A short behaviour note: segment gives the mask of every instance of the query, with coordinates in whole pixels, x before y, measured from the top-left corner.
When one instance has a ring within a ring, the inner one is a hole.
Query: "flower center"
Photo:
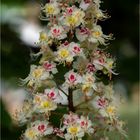
[[[75,75],[71,74],[69,78],[70,83],[71,82],[75,82],[76,80]]]
[[[74,46],[74,51],[75,53],[79,53],[80,52],[80,48],[76,46]]]
[[[60,34],[60,29],[53,29],[53,34],[57,36],[61,35]]]
[[[32,74],[32,76],[35,78],[37,78],[41,77],[42,73],[43,73],[43,69],[35,69]]]
[[[107,112],[111,115],[115,114],[115,107],[110,106],[110,107],[107,108]]]
[[[99,99],[98,101],[98,105],[102,107],[105,107],[106,103],[106,100],[104,99]]]
[[[101,35],[102,34],[98,31],[96,31],[91,34],[96,37],[100,37]]]
[[[52,92],[49,94],[50,98],[51,98],[55,96],[55,94],[56,93]]]
[[[29,130],[27,133],[27,136],[30,138],[34,138],[35,136],[35,134],[33,130]]]
[[[51,70],[52,66],[52,64],[45,62],[47,63],[43,63],[45,64],[43,65],[46,70]]]
[[[39,41],[40,39],[40,41],[44,41],[47,40],[47,35],[45,33],[41,32],[40,35]]]
[[[43,124],[41,125],[39,125],[38,128],[39,131],[45,131],[45,125]]]
[[[77,22],[77,18],[73,16],[69,16],[71,17],[68,17],[67,21],[69,25],[70,24],[72,26],[74,26]]]
[[[46,6],[46,9],[45,9],[48,14],[53,14],[55,10],[53,6],[51,5]]]
[[[51,107],[51,103],[49,101],[45,101],[42,103],[42,107],[45,108],[50,108]]]
[[[68,131],[70,131],[68,132],[74,135],[77,134],[79,130],[78,127],[74,126],[73,126],[71,127],[70,127]]]
[[[68,57],[69,53],[68,50],[64,49],[60,51],[60,57],[64,58]]]

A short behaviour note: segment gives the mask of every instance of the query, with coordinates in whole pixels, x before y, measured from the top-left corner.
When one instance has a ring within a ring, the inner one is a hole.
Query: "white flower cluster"
[[[33,87],[32,86],[36,87],[39,86],[41,81],[45,81],[47,79],[52,79],[53,77],[52,73],[53,74],[56,74],[58,72],[56,68],[56,64],[54,62],[44,61],[43,65],[41,66],[31,65],[30,72],[27,78],[23,79],[22,82],[23,84],[28,83],[28,87],[29,86]]]
[[[114,72],[115,62],[111,55],[101,49],[100,45],[108,46],[108,41],[112,39],[112,34],[106,35],[104,34],[100,25],[97,25],[97,21],[107,18],[107,16],[100,8],[101,0],[48,0],[45,5],[41,7],[42,13],[43,13],[40,18],[47,21],[48,23],[44,31],[40,32],[39,42],[40,50],[35,56],[40,55],[39,65],[31,65],[30,72],[27,78],[22,80],[22,84],[27,84],[30,93],[30,98],[25,101],[21,112],[17,113],[17,117],[20,123],[21,124],[28,123],[27,129],[23,135],[23,139],[28,140],[44,140],[49,134],[49,139],[59,136],[60,137],[67,140],[82,140],[82,138],[92,137],[89,139],[101,139],[100,134],[105,133],[108,131],[116,130],[125,136],[125,132],[123,129],[123,122],[118,120],[117,109],[115,104],[112,85],[110,84],[106,85],[102,82],[104,77],[106,77],[108,81],[111,80],[112,74],[117,74]]]
[[[39,140],[41,137],[52,134],[53,132],[53,127],[49,125],[49,122],[47,121],[36,121],[32,123],[31,123],[29,128],[27,128],[27,131],[26,129],[24,136],[25,134],[25,140]]]
[[[74,57],[79,56],[85,57],[84,56],[84,54],[82,48],[81,49],[80,44],[74,42],[68,43],[69,42],[65,42],[62,44],[61,45],[58,49],[57,52],[53,52],[56,54],[56,61],[64,63],[66,62],[67,63],[71,63],[74,59]]]
[[[62,128],[59,129],[62,131],[62,132],[66,130],[66,134],[64,134],[64,138],[67,140],[76,139],[76,138],[81,139],[83,136],[84,138],[85,133],[92,134],[94,133],[93,125],[91,121],[88,117],[82,116],[79,117],[78,115],[70,112],[70,114],[65,114],[63,117],[63,124]]]

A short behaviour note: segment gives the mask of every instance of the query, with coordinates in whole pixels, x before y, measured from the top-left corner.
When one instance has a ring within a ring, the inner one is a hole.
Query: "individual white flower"
[[[75,86],[81,83],[82,81],[82,77],[77,73],[72,70],[70,71],[64,75],[65,79],[65,83],[64,84],[69,87]]]
[[[98,96],[97,96],[93,99],[92,104],[94,107],[95,108],[100,110],[101,109],[105,109],[105,106],[106,108],[108,104],[108,100],[106,98]]]
[[[84,73],[86,71],[86,67],[88,63],[88,59],[87,59],[84,57],[81,56],[77,58],[73,63],[73,68],[77,70],[80,74]]]
[[[63,62],[61,63],[66,62],[71,63],[73,61],[73,57],[70,50],[68,48],[60,47],[56,53],[55,51],[56,57],[56,61],[61,62],[59,63]]]
[[[104,117],[111,117],[109,118],[115,117],[116,113],[116,109],[117,110],[115,106],[114,107],[113,102],[109,102],[109,100],[103,96],[104,97],[96,96],[91,102],[92,106],[98,110],[100,114]]]
[[[36,43],[40,46],[47,46],[52,44],[53,40],[49,35],[49,33],[48,29],[45,29],[45,31],[41,31],[39,34],[39,41]],[[38,55],[43,53],[41,52],[43,51],[39,50],[41,51],[36,54],[34,54],[35,57],[38,53]]]
[[[96,90],[95,78],[92,73],[85,73],[87,74],[83,75],[82,80],[82,88],[83,94],[84,92],[87,96],[91,96],[92,95],[94,90]]]
[[[45,71],[45,69],[41,66],[31,65],[30,72],[27,78],[26,78],[22,80],[23,84],[29,83],[27,84],[32,87],[32,86],[36,86],[35,87],[39,84],[40,84],[40,82],[47,79],[48,77],[50,80],[51,77],[49,73],[50,72]]]
[[[69,46],[73,56],[83,56],[84,58],[84,54],[83,51],[80,47],[80,44],[74,43],[76,42],[72,42],[68,45],[71,45]]]
[[[105,60],[107,58],[103,57],[99,57],[101,58],[94,59],[93,62],[94,65],[97,70],[102,70],[104,68]]]
[[[111,73],[115,75],[116,75],[118,74],[113,71],[114,65],[114,60],[112,58],[108,58],[104,56],[102,56],[98,58],[93,60],[93,63],[96,69],[99,70],[101,70],[105,73],[103,74]]]
[[[61,103],[62,99],[63,99],[60,94],[58,89],[57,88],[54,88],[50,89],[45,89],[45,95],[49,96],[47,97],[49,98],[55,102],[57,103]]]
[[[18,111],[16,115],[17,121],[18,121],[20,125],[22,125],[26,123],[31,119],[33,112],[32,108],[33,106],[31,100],[25,100],[22,107],[22,110]]]
[[[100,6],[101,0],[94,0],[94,2],[99,9]]]
[[[80,24],[84,24],[84,20],[85,14],[82,10],[77,8],[73,6],[74,7],[70,7],[66,8],[66,11],[62,14],[64,15],[60,18],[60,22],[65,26],[72,27],[76,27],[80,25]]]
[[[52,100],[45,95],[41,94],[37,94],[37,96],[36,94],[33,100],[34,106],[34,111],[38,113],[49,113],[51,111],[56,109],[57,108],[57,104]]]
[[[46,16],[49,16],[54,15],[52,16],[59,14],[60,11],[59,6],[57,2],[49,2],[51,3],[46,3],[46,4],[43,9],[43,10],[46,14]]]
[[[88,63],[86,67],[86,71],[89,73],[95,72],[96,70],[95,66],[91,63]]]
[[[53,128],[51,125],[50,126],[48,121],[42,121],[38,120],[32,123],[31,122],[31,126],[32,128],[33,126],[34,130],[35,128],[38,133],[39,138],[40,136],[44,136],[49,135],[53,133]]]
[[[58,136],[62,138],[64,138],[64,132],[59,128],[54,128],[54,132],[53,130],[54,134],[56,134],[56,136]]]
[[[53,28],[52,26],[48,35],[52,38],[55,38],[59,40],[63,39],[67,37],[66,33],[63,27],[61,26],[59,26],[55,24],[54,26],[53,24]]]
[[[99,43],[98,42],[103,45],[107,45],[106,41],[111,40],[112,39],[112,35],[104,35],[102,31],[101,26],[97,25],[95,25],[94,23],[93,28],[90,32],[91,32],[89,38],[88,37],[89,42],[95,43]]]
[[[111,105],[109,105],[106,110],[106,111],[110,116],[114,116],[116,113],[116,107]]]
[[[40,44],[42,42],[47,42],[49,38],[48,37],[47,33],[43,31],[41,31],[39,36],[39,40]]]
[[[110,58],[108,58],[107,57],[106,62],[104,65],[105,69],[111,73],[115,74],[116,75],[118,74],[116,73],[112,70],[114,66],[113,67],[114,63],[114,60]],[[107,73],[105,70],[104,73]]]
[[[73,124],[77,123],[78,119],[79,121],[79,116],[78,115],[71,112],[68,114],[64,114],[63,119],[63,124],[67,126],[69,125],[73,125]]]
[[[76,29],[76,36],[78,40],[82,42],[86,40],[90,33],[90,30],[89,29],[85,27],[81,27],[81,28]]]
[[[84,135],[84,131],[82,131],[81,127],[77,124],[73,125],[68,126],[67,131],[67,133],[65,135],[65,139],[68,140],[78,138],[82,138]]]
[[[82,0],[79,7],[83,9],[83,10],[87,10],[88,8],[91,4],[92,0]]]
[[[24,139],[27,140],[38,140],[38,131],[34,128],[30,128],[26,129],[26,130],[24,134]]]
[[[96,18],[100,20],[108,18],[109,16],[100,9],[96,7],[95,6],[94,13],[94,18]]]
[[[51,72],[52,74],[56,74],[58,72],[56,66],[57,65],[53,62],[45,61],[43,64],[43,66],[47,72]]]
[[[66,42],[64,43],[59,47],[58,48],[57,52],[55,52],[56,56],[56,61],[64,63],[66,62],[67,63],[71,63],[73,61],[74,57],[79,56],[85,57],[84,53],[83,52],[82,48],[79,47],[81,46],[77,43],[73,42],[70,43]]]
[[[87,117],[83,116],[81,116],[79,120],[80,127],[85,131],[83,132],[89,133],[87,134],[92,134],[94,131],[93,126],[93,122],[92,124],[91,119],[90,121],[87,115]]]

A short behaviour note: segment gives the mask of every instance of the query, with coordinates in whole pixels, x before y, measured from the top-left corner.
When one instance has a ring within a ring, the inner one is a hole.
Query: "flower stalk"
[[[40,47],[40,51],[33,56],[37,57],[40,56],[40,60],[38,64],[31,64],[30,71],[28,77],[22,80],[22,84],[26,84],[29,92],[32,92],[25,101],[21,110],[17,115],[17,119],[20,124],[27,124],[27,128],[23,135],[23,140],[44,140],[47,136],[52,138],[58,136],[66,140],[81,140],[84,136],[88,137],[92,136],[92,139],[109,139],[105,132],[104,134],[102,130],[107,131],[117,130],[122,135],[126,136],[125,132],[123,129],[124,123],[118,119],[116,101],[113,94],[114,93],[111,80],[112,74],[117,75],[114,71],[115,65],[115,61],[110,54],[107,53],[100,45],[108,46],[108,40],[112,40],[112,34],[106,35],[102,32],[102,28],[98,23],[99,20],[107,19],[106,15],[100,8],[101,0],[48,0],[41,8],[41,19],[48,21],[45,30],[41,31],[38,44]],[[108,85],[105,84],[106,78],[108,81]]]
[[[68,90],[68,105],[69,111],[75,112],[75,109],[73,103],[73,90],[74,89],[70,88]]]

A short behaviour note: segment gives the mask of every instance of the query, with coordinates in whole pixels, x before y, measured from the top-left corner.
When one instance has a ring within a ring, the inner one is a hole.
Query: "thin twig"
[[[57,86],[60,91],[61,91],[68,97],[67,93],[62,90],[59,86]]]

